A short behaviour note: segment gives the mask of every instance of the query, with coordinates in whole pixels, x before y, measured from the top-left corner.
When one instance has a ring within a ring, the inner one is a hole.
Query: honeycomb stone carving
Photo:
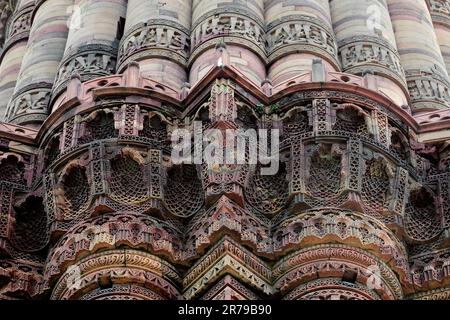
[[[247,200],[250,206],[261,213],[271,216],[276,214],[286,207],[288,194],[288,187],[287,174],[284,163],[281,167],[276,176],[264,176],[260,174],[261,168],[257,167],[249,185],[246,191]]]
[[[408,203],[405,210],[405,217],[406,231],[409,236],[416,241],[425,241],[430,240],[439,235],[442,230],[441,219],[437,210],[433,194],[424,188],[419,188],[411,191]]]
[[[13,233],[11,237],[11,241],[14,246],[21,251],[28,252],[37,252],[43,249],[47,244],[49,240],[49,234],[47,217],[43,203],[41,198],[31,196],[28,198],[21,204],[15,208],[15,225]]]
[[[180,165],[169,169],[167,175],[167,184],[165,188],[165,203],[170,212],[179,217],[188,217],[197,213],[202,207],[204,200],[204,193],[201,181],[200,181],[196,166],[192,165]],[[180,199],[180,195],[184,196]]]
[[[366,168],[364,176],[362,179],[362,201],[369,211],[382,212],[384,211],[390,202],[390,198],[392,194],[394,173],[389,163],[385,159],[381,158],[373,158],[367,161],[365,165]]]

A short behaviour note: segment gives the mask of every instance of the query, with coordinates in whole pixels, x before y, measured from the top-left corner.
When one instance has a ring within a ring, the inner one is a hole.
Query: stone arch
[[[62,137],[58,134],[51,138],[44,151],[44,164],[45,168],[48,168],[57,158],[60,153],[60,146],[61,142],[60,137]]]
[[[209,103],[204,103],[206,104],[201,105],[193,116],[191,121],[200,121],[202,124],[202,129],[205,130],[209,129],[211,125],[211,121]]]
[[[243,129],[245,130],[252,129],[257,130],[259,126],[258,125],[258,116],[248,105],[244,104],[237,104],[237,112],[235,121],[239,129]]]

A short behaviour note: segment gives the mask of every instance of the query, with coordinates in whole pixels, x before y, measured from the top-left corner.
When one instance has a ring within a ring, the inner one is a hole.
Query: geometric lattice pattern
[[[340,131],[349,132],[358,134],[362,136],[368,136],[368,129],[364,118],[355,108],[351,107],[347,107],[343,110],[338,110],[336,117],[336,122],[332,130]]]
[[[85,123],[85,133],[80,139],[80,143],[88,143],[97,140],[109,139],[112,138],[117,137],[117,131],[114,125],[114,116],[110,113],[100,112],[95,118]]]
[[[307,189],[315,198],[322,199],[326,199],[337,196],[341,188],[340,184],[341,168],[341,161],[340,157],[337,157],[330,154],[321,154],[320,151],[316,151],[311,159],[310,166],[310,171],[309,178],[307,182]]]
[[[79,166],[75,166],[69,170],[63,178],[62,187],[64,191],[65,203],[61,207],[61,209],[64,213],[64,220],[68,220],[76,218],[86,207],[89,197],[90,193],[90,189],[86,172],[85,168]]]
[[[366,162],[366,171],[364,176],[362,180],[362,196],[363,202],[367,209],[372,210],[376,212],[381,212],[385,209],[386,201],[390,191],[390,179],[387,166],[383,159],[371,159]]]
[[[172,168],[168,173],[168,180],[167,185],[165,188],[165,203],[168,209],[175,215],[181,217],[188,217],[194,214],[200,210],[204,201],[204,194],[201,182],[199,179],[196,167],[192,165],[180,165]]]
[[[144,172],[142,166],[137,162],[128,156],[120,156],[118,159],[114,159],[111,163],[110,195],[111,199],[124,204],[137,204],[148,199],[148,187],[144,181]]]
[[[441,231],[441,219],[436,209],[433,195],[424,188],[419,188],[411,192],[410,200],[406,207],[405,214],[405,218],[406,231],[411,238],[418,241],[428,241],[438,236]]]
[[[143,130],[139,132],[139,135],[152,140],[155,146],[164,146],[167,138],[167,127],[161,120],[159,116],[154,116],[150,118],[149,117],[145,117],[143,128]]]

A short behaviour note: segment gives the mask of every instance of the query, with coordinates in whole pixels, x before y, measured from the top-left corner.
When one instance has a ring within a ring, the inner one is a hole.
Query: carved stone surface
[[[407,73],[408,88],[410,92],[413,103],[413,108],[422,109],[437,109],[448,108],[450,105],[450,88],[448,82],[444,80],[437,73],[432,70],[428,71],[420,71]]]
[[[382,39],[364,36],[355,37],[349,38],[339,43],[342,66],[344,71],[354,74],[363,74],[366,72],[376,72],[383,73],[395,79],[404,86],[406,85],[405,80],[405,74],[399,56],[389,43]]]
[[[267,53],[269,57],[269,61],[274,61],[279,57],[293,51],[297,51],[318,53],[323,55],[335,65],[340,65],[336,60],[337,52],[337,47],[336,40],[332,31],[327,29],[322,21],[308,16],[298,16],[294,15],[284,17],[271,23],[267,27],[267,34],[266,38],[267,46]]]
[[[264,40],[265,36],[264,27],[259,20],[242,12],[237,12],[226,10],[226,12],[222,12],[218,10],[215,14],[201,19],[201,23],[199,23],[192,28],[192,32],[191,39],[193,55],[201,45],[211,39],[226,36],[230,38],[241,38],[251,42],[256,50],[264,56],[265,51],[264,48],[265,44]]]
[[[44,83],[32,85],[25,88],[16,94],[9,103],[5,118],[12,123],[25,123],[45,118],[48,113],[51,93],[51,85]]]
[[[111,74],[116,70],[116,49],[102,45],[87,45],[78,48],[76,53],[71,54],[63,60],[59,69],[55,82],[54,91],[59,92],[62,86],[67,83],[71,76],[75,74],[79,75],[82,82]]]
[[[310,282],[295,289],[283,298],[286,300],[379,300],[380,297],[363,286],[358,284],[346,283],[339,279],[331,279],[322,279]]]
[[[186,64],[189,57],[190,46],[189,31],[184,27],[173,22],[162,20],[149,20],[147,23],[135,26],[128,34],[124,36],[121,42],[119,53],[120,61],[119,66],[123,65],[127,62],[133,60],[139,60],[140,57],[149,57],[153,56],[160,57],[168,57],[172,59],[176,62],[182,65]]]

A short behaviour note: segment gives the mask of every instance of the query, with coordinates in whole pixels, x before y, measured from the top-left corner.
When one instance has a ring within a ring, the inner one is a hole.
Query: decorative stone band
[[[94,253],[100,250],[112,249],[122,245],[136,249],[142,248],[175,260],[180,256],[181,240],[181,235],[167,223],[159,222],[151,218],[144,215],[132,214],[112,214],[104,217],[88,219],[84,222],[73,227],[55,249],[51,252],[47,266],[46,277],[51,281],[59,276],[64,270],[64,266],[78,260],[83,256],[84,252]],[[136,231],[137,225],[141,229],[138,236],[133,235]],[[84,227],[86,232],[80,232]],[[134,227],[135,231],[131,231]]]
[[[394,271],[378,258],[367,251],[347,246],[337,245],[319,245],[298,251],[286,257],[273,267],[274,289],[286,293],[300,285],[306,283],[312,279],[320,278],[341,277],[347,269],[355,271],[357,275],[357,283],[364,284],[368,284],[370,277],[375,273],[379,277],[377,280],[379,286],[376,292],[384,299],[402,299],[403,295],[403,288]]]
[[[8,106],[5,119],[11,123],[24,125],[25,124],[35,122],[44,122],[49,112],[49,106],[52,84],[42,82],[27,86],[14,95]]]
[[[432,17],[433,22],[435,23],[439,23],[443,24],[450,25],[450,1],[448,0],[427,0],[429,4],[430,10]]]
[[[246,47],[258,54],[264,61],[266,60],[264,24],[259,18],[250,12],[245,11],[241,9],[237,9],[232,7],[228,8],[223,8],[214,10],[207,13],[198,20],[199,22],[193,25],[191,34],[192,46],[191,55],[189,61],[190,65],[201,53],[223,41],[228,44],[233,44]]]
[[[376,293],[365,286],[358,283],[343,282],[342,279],[330,278],[325,279],[318,279],[299,286],[284,297],[283,300],[317,300],[321,299],[326,300],[380,300],[380,297]]]
[[[118,300],[122,301],[127,300],[165,300],[162,296],[149,289],[142,287],[134,285],[114,285],[110,288],[105,289],[99,288],[84,295],[78,298],[81,300],[86,300],[90,301],[95,300]]]
[[[337,46],[335,37],[333,31],[327,27],[325,23],[319,19],[303,15],[292,15],[284,17],[269,24],[266,29],[266,47],[269,63],[273,62],[281,56],[294,52],[310,52],[314,54],[318,54],[332,64],[338,70],[340,70],[340,64],[337,58]]]
[[[450,288],[448,287],[446,288],[438,289],[430,291],[417,294],[409,297],[410,299],[415,300],[450,300]]]
[[[406,73],[408,87],[413,103],[413,109],[417,111],[429,111],[437,109],[445,109],[450,107],[450,84],[436,73],[431,70],[427,71],[418,70],[416,71],[411,71]]]
[[[116,59],[117,49],[109,45],[99,44],[91,44],[80,47],[75,52],[68,54],[66,58],[61,62],[53,90],[53,97],[56,97],[62,90],[66,88],[72,74],[79,74],[82,82],[109,75],[115,72],[116,66]]]
[[[190,47],[189,30],[179,24],[172,21],[161,19],[153,19],[145,23],[138,24],[129,32],[124,36],[120,44],[119,53],[119,62],[118,69],[119,73],[130,61],[137,61],[153,57],[163,58],[167,58],[185,67],[188,60]]]
[[[18,11],[12,16],[11,21],[8,26],[5,44],[3,48],[4,52],[17,41],[28,38],[29,37],[29,33],[31,26],[31,20],[32,12],[34,8],[34,4],[29,6],[25,7]]]
[[[279,241],[274,242],[274,250],[279,250],[282,248],[285,253],[287,247],[294,248],[301,248],[307,244],[321,243],[333,239],[334,243],[350,244],[375,253],[387,261],[391,258],[391,262],[396,266],[393,267],[406,283],[410,283],[406,250],[393,233],[376,220],[364,217],[363,215],[352,212],[338,211],[331,210],[328,212],[314,211],[299,215],[297,218],[283,222],[278,229],[274,230],[275,236],[279,235]]]
[[[340,53],[339,55],[342,62],[343,71],[354,74],[363,74],[369,71],[376,74],[378,73],[386,76],[397,82],[406,90],[405,72],[400,61],[400,57],[394,48],[386,41],[382,39],[368,36],[356,36],[344,40],[339,43]]]
[[[81,296],[88,294],[92,287],[97,288],[101,281],[108,281],[112,284],[129,283],[147,288],[158,297],[163,297],[166,299],[178,299],[180,296],[176,287],[176,284],[180,276],[174,267],[157,257],[141,251],[131,250],[111,250],[88,256],[67,269],[59,279],[53,290],[51,299],[56,300],[75,299]],[[156,298],[153,294],[147,298]]]

